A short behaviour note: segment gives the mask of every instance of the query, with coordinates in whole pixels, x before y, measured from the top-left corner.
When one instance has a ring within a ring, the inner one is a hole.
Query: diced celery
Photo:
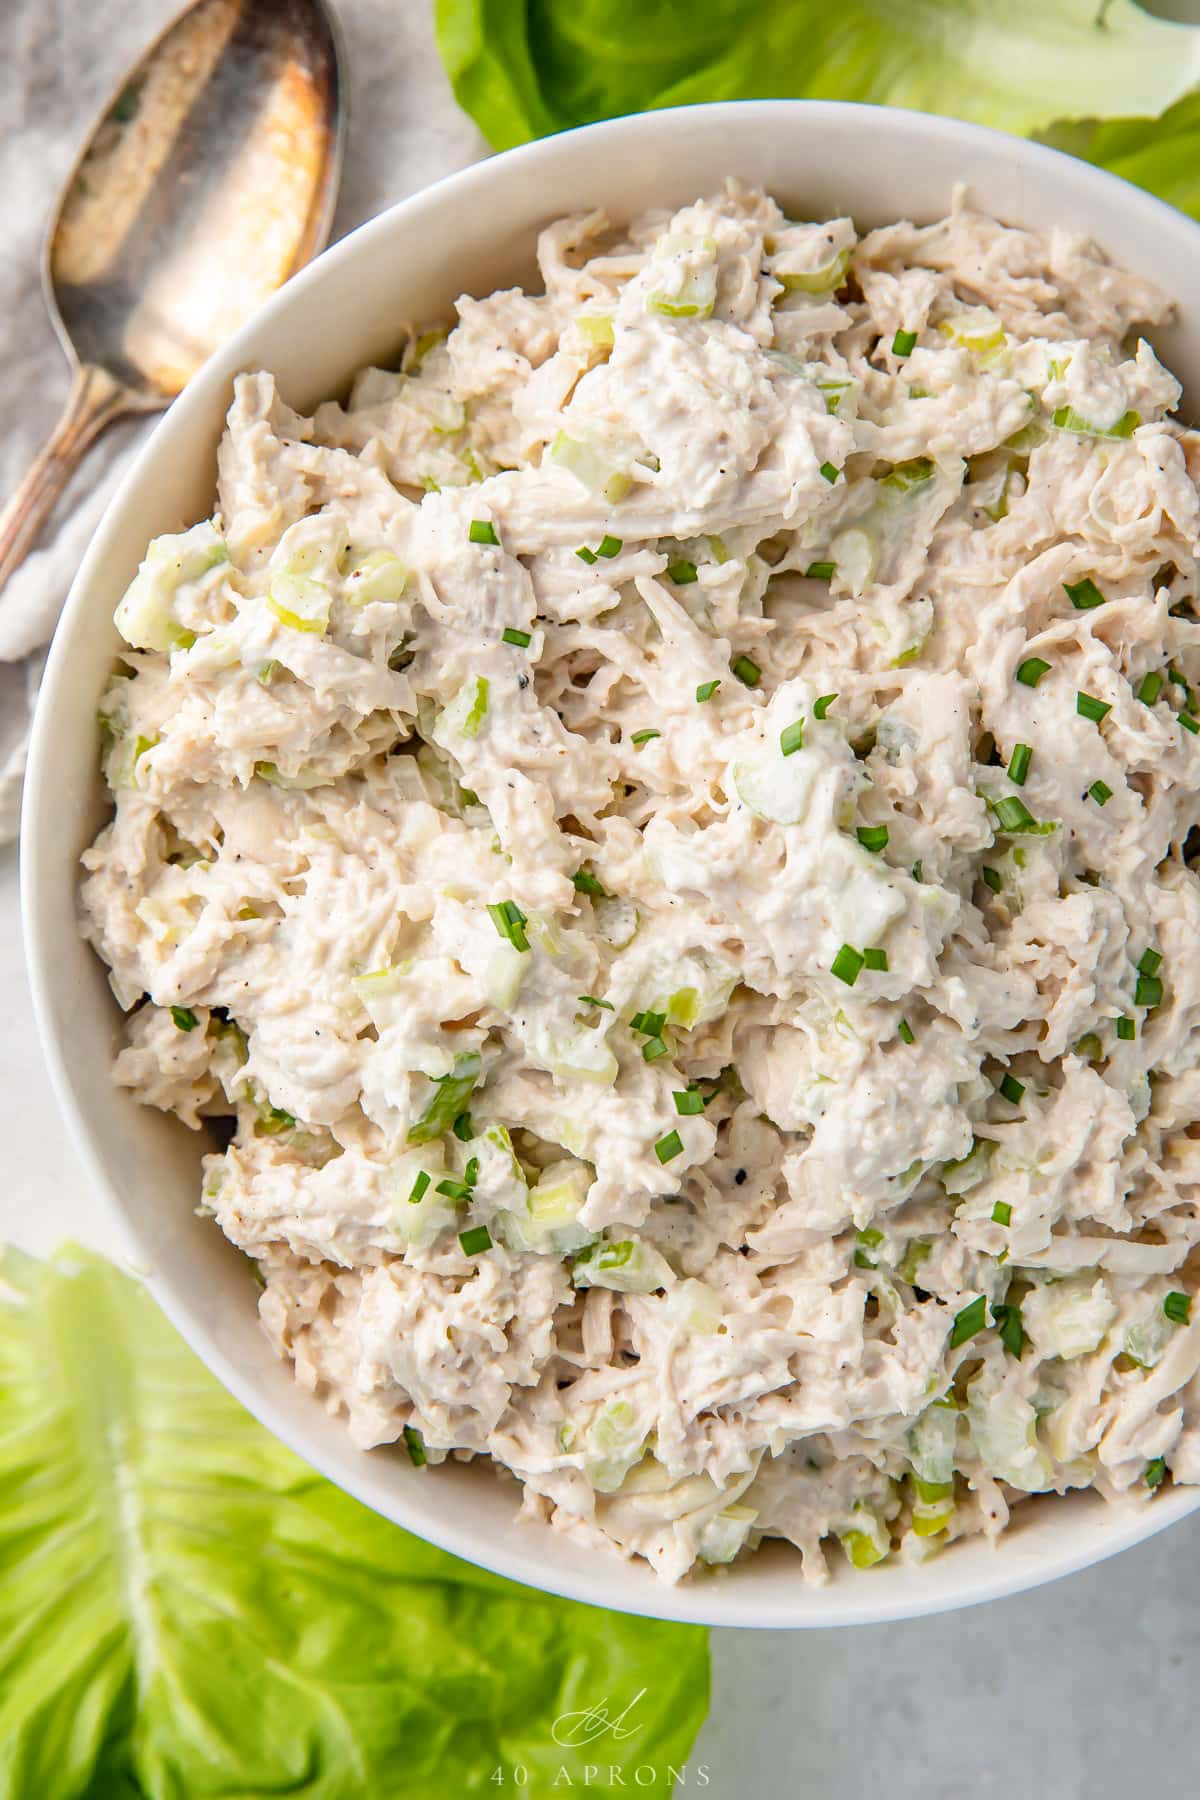
[[[458,1114],[464,1110],[478,1080],[482,1061],[478,1052],[469,1052],[456,1057],[451,1073],[434,1080],[434,1095],[420,1116],[409,1128],[406,1140],[411,1144],[422,1144],[444,1135],[451,1127]]]
[[[1124,1344],[1125,1354],[1142,1368],[1153,1368],[1161,1358],[1176,1329],[1175,1325],[1164,1313],[1160,1299],[1155,1295],[1147,1306],[1139,1312],[1128,1328]]]
[[[965,1194],[989,1177],[991,1161],[995,1150],[994,1141],[977,1137],[973,1142],[971,1149],[964,1158],[943,1163],[939,1175],[940,1183],[947,1194],[958,1197]]]
[[[319,635],[328,629],[331,600],[329,589],[309,576],[278,571],[272,576],[267,601],[269,609],[282,624],[297,631]]]
[[[627,947],[637,933],[640,919],[637,906],[630,900],[615,896],[594,902],[594,914],[598,935],[612,947],[619,949]]]
[[[646,1439],[630,1401],[618,1397],[610,1399],[601,1407],[584,1432],[584,1471],[592,1487],[601,1494],[614,1493],[621,1485],[630,1469],[642,1459]]]
[[[864,1507],[858,1507],[854,1510],[859,1521],[854,1528],[839,1531],[837,1535],[847,1556],[855,1568],[864,1570],[872,1567],[887,1558],[891,1549],[890,1535],[884,1522]]]
[[[1003,1389],[990,1395],[975,1394],[974,1383],[967,1410],[973,1441],[984,1464],[994,1477],[1026,1492],[1046,1491],[1053,1483],[1053,1462],[1037,1438],[1037,1417],[1032,1405],[1018,1394]]]
[[[818,772],[811,761],[802,755],[783,755],[777,737],[733,765],[733,781],[739,798],[757,817],[784,825],[799,824],[807,815]]]
[[[614,342],[613,314],[582,311],[575,315],[574,322],[580,335],[586,343],[598,348],[612,349]]]
[[[717,1291],[702,1280],[691,1278],[679,1282],[670,1292],[664,1304],[665,1316],[676,1329],[692,1335],[710,1335],[715,1333],[724,1315],[723,1303]]]
[[[572,1279],[577,1287],[598,1286],[626,1293],[648,1293],[672,1285],[674,1278],[667,1261],[652,1247],[636,1237],[617,1241],[603,1240],[584,1250],[572,1264]]]
[[[668,233],[654,245],[653,259],[668,258],[678,261],[678,279],[650,291],[647,296],[647,309],[672,318],[694,318],[711,316],[715,303],[717,288],[717,246],[712,238],[697,238],[684,233]]]
[[[836,534],[829,545],[828,558],[836,564],[837,575],[855,597],[860,597],[873,580],[878,566],[878,546],[872,534],[862,527],[851,527]]]
[[[478,676],[470,679],[461,686],[453,699],[439,716],[436,727],[436,742],[443,743],[446,735],[472,739],[477,736],[482,722],[488,711],[490,687],[487,677]]]
[[[937,1535],[948,1527],[955,1511],[953,1483],[941,1484],[926,1483],[914,1476],[912,1484],[914,1492],[912,1507],[912,1528],[919,1537],[929,1537]]]
[[[173,604],[178,588],[199,579],[212,568],[228,560],[227,546],[211,521],[205,521],[180,534],[165,534],[152,540],[137,573],[115,611],[114,620],[123,638],[134,647],[165,652],[180,646],[181,640],[189,635],[173,615]]]
[[[699,1558],[710,1565],[723,1565],[732,1562],[743,1547],[758,1517],[756,1509],[740,1504],[732,1504],[706,1522],[698,1541],[697,1550]]]
[[[1128,410],[1110,427],[1100,427],[1089,421],[1069,406],[1062,406],[1053,411],[1052,420],[1054,427],[1076,434],[1100,438],[1117,439],[1130,438],[1143,421],[1136,411]]]
[[[915,1474],[922,1482],[940,1486],[953,1482],[959,1414],[955,1405],[939,1401],[927,1406],[914,1423],[909,1433],[909,1452]]]
[[[373,1025],[378,1029],[383,1029],[395,1020],[398,1014],[402,1016],[405,1009],[400,997],[403,993],[405,981],[415,965],[414,959],[409,959],[397,964],[365,973],[351,978],[351,987],[361,1001]]]
[[[1025,1323],[1038,1348],[1044,1352],[1069,1360],[1094,1351],[1099,1347],[1117,1314],[1117,1309],[1103,1280],[1078,1279],[1052,1283],[1031,1293],[1023,1305]]]
[[[966,349],[987,367],[999,359],[1006,347],[1006,338],[1002,323],[995,313],[985,306],[979,306],[959,313],[939,323],[938,330],[953,343]]]
[[[812,294],[825,294],[833,292],[843,283],[853,252],[853,246],[847,246],[838,252],[835,257],[819,268],[809,271],[785,269],[777,263],[771,271],[787,292],[802,292]]]
[[[378,602],[399,602],[409,579],[409,571],[397,556],[385,550],[379,549],[356,557],[344,571],[346,583],[346,597],[349,604],[357,606]]]
[[[633,486],[632,477],[619,466],[614,450],[572,438],[561,430],[553,440],[547,453],[551,461],[566,469],[588,489],[614,504],[625,498]]]
[[[879,485],[894,492],[907,493],[925,484],[932,479],[936,471],[936,466],[930,458],[916,458],[892,466],[888,474],[879,478]]]

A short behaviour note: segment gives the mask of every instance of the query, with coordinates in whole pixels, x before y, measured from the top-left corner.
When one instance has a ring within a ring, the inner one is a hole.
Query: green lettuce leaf
[[[585,122],[673,104],[759,97],[815,97],[894,104],[955,116],[1027,135],[1045,132],[1062,120],[1134,120],[1139,128],[1181,100],[1200,79],[1200,27],[1154,18],[1131,0],[918,0],[902,7],[876,0],[793,0],[773,5],[754,0],[480,0],[437,0],[438,41],[458,100],[498,149]],[[1163,192],[1169,185],[1192,199],[1195,180],[1184,169],[1185,146],[1163,152],[1144,140],[1110,146],[1101,136],[1091,157]]]
[[[639,1792],[667,1796],[705,1713],[709,1686],[705,1631],[622,1616],[539,1595],[465,1564],[408,1535],[322,1480],[252,1420],[187,1349],[140,1286],[97,1255],[69,1246],[45,1264],[8,1250],[0,1263],[0,1692],[0,1794],[7,1800],[186,1800],[281,1795],[360,1800],[501,1794],[518,1786],[539,1797],[582,1785],[586,1760],[641,1771]],[[550,1732],[559,1715],[606,1703],[613,1716],[633,1700],[626,1738],[611,1732],[590,1748],[559,1749]]]
[[[1192,216],[1200,219],[1200,93],[1191,93],[1157,118],[1131,118],[1107,122],[1093,120],[1057,125],[1041,135],[1046,142],[1099,165],[1148,190]]]

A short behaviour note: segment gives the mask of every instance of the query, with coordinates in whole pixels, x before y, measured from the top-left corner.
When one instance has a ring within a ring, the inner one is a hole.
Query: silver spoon
[[[152,412],[167,407],[212,351],[328,240],[346,130],[339,32],[323,0],[193,0],[128,73],[97,123],[63,191],[43,249],[43,286],[53,322],[74,371],[69,403],[55,430],[0,516],[0,589],[24,557],[79,460],[98,433],[122,414]]]

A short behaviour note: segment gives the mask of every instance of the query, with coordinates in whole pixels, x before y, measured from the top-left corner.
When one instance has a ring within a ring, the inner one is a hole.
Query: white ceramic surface
[[[968,181],[975,201],[1011,223],[1085,229],[1117,259],[1152,274],[1181,301],[1200,290],[1200,229],[1124,183],[1031,144],[938,118],[838,104],[765,101],[661,112],[565,134],[475,166],[402,203],[344,240],[291,283],[200,375],[166,416],[116,497],[79,571],[55,642],[38,711],[22,826],[23,905],[35,1009],[55,1089],[97,1187],[117,1212],[163,1308],[212,1369],[264,1423],[337,1483],[415,1533],[513,1578],[581,1600],[659,1616],[738,1626],[835,1626],[909,1617],[1015,1592],[1113,1554],[1195,1509],[1200,1493],[1169,1489],[1144,1509],[1110,1509],[1088,1496],[1031,1503],[997,1549],[967,1541],[919,1570],[888,1564],[866,1573],[843,1572],[823,1590],[804,1587],[794,1553],[773,1545],[742,1566],[666,1589],[643,1566],[580,1550],[544,1528],[514,1522],[514,1491],[479,1466],[416,1471],[395,1451],[356,1452],[342,1427],[296,1388],[259,1329],[249,1265],[195,1210],[200,1146],[194,1134],[112,1089],[109,1073],[120,1021],[101,968],[77,936],[77,857],[105,817],[94,724],[96,701],[119,643],[111,614],[151,535],[183,527],[211,510],[216,449],[235,371],[265,366],[298,410],[343,390],[354,368],[395,351],[405,322],[443,316],[455,296],[529,278],[536,229],[559,214],[603,204],[614,216],[689,200],[731,174],[767,186],[796,217],[851,213],[862,227],[905,215],[924,221],[946,210],[954,181]],[[1155,340],[1200,411],[1200,319],[1187,314]]]

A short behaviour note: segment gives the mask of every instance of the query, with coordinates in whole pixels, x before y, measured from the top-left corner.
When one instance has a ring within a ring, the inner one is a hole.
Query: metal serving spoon
[[[63,191],[45,243],[42,282],[53,322],[74,371],[70,399],[54,432],[0,516],[0,588],[22,560],[83,453],[100,431],[121,415],[165,409],[209,355],[258,305],[324,246],[329,233],[341,164],[345,117],[338,31],[322,0],[193,0],[129,72],[95,128]]]

